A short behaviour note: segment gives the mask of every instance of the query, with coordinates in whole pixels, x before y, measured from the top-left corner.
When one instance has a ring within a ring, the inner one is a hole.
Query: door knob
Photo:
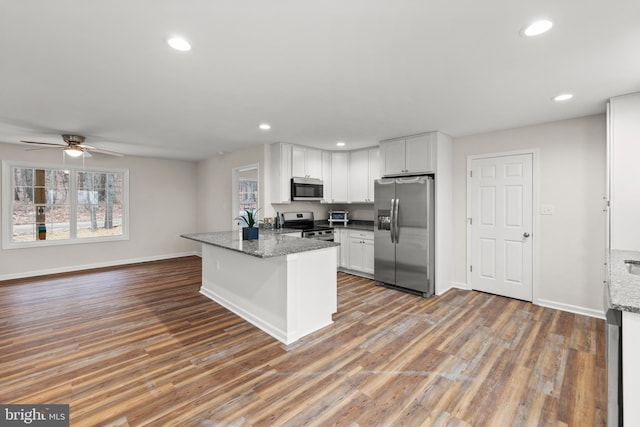
[[[530,234],[527,232],[526,232],[522,235],[526,238],[530,237]]]

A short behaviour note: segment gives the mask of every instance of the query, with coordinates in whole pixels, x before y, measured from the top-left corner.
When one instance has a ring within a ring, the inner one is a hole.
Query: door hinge
[[[472,174],[473,172],[471,169],[469,172],[469,177],[472,178]]]
[[[469,222],[469,225],[472,225],[472,218],[468,218]]]
[[[469,270],[471,273],[472,271],[472,265],[470,265]]]

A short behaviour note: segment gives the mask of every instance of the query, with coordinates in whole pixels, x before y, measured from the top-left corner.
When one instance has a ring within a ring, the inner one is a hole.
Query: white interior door
[[[532,301],[532,275],[533,253],[532,249],[533,191],[533,154],[522,154],[472,160],[471,165],[471,236],[471,288],[478,290],[523,300]]]

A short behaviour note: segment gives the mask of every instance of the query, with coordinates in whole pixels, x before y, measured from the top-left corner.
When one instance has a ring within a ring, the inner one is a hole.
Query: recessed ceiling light
[[[544,33],[548,31],[552,28],[553,24],[551,21],[545,20],[538,20],[525,27],[521,30],[521,34],[530,37],[539,35]]]
[[[337,142],[336,145],[340,147],[345,146],[345,142],[341,141]]]
[[[167,42],[169,46],[177,50],[182,51],[187,51],[191,50],[191,46],[188,41],[182,38],[178,37],[173,37],[175,38],[170,38]]]
[[[267,123],[263,123],[259,125],[259,128],[262,130],[270,130],[271,128],[271,126]]]
[[[567,94],[562,94],[558,95],[553,98],[554,101],[565,101],[570,99],[574,97],[573,96],[572,94],[565,93]]]

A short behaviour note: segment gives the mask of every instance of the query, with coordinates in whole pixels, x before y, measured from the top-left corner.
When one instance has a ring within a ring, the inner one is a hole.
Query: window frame
[[[68,245],[129,240],[129,169],[97,167],[87,167],[29,162],[2,160],[2,201],[2,249],[8,249],[29,248]],[[13,219],[12,215],[13,201],[13,184],[12,169],[21,168],[68,170],[73,179],[69,179],[69,203],[71,216],[70,221],[70,227],[75,227],[78,206],[77,197],[77,172],[115,173],[123,174],[122,205],[122,234],[114,236],[86,237],[80,238],[76,236],[68,239],[54,240],[39,240],[23,242],[16,242],[12,241],[13,233]]]

